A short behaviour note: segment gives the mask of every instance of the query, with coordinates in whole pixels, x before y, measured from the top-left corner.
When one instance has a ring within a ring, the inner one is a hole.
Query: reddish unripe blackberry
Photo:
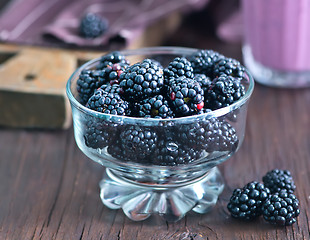
[[[120,75],[123,73],[128,66],[127,64],[115,63],[111,65],[106,65],[108,66],[103,69],[104,73],[104,76],[106,80],[107,83],[108,81],[111,85],[115,84],[119,84]]]

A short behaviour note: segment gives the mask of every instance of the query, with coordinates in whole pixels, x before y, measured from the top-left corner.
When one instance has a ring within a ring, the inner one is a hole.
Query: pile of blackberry
[[[252,220],[262,215],[265,220],[269,223],[284,226],[291,225],[296,222],[296,218],[300,212],[298,199],[293,193],[296,188],[292,177],[289,171],[285,170],[274,169],[274,170],[268,172],[263,178],[263,183],[255,182],[248,183],[242,188],[238,188],[234,190],[227,207],[232,217],[243,220]]]
[[[242,84],[243,68],[240,63],[211,50],[200,50],[187,57],[175,57],[164,68],[161,62],[147,58],[139,62],[131,64],[122,53],[117,51],[111,52],[101,57],[95,69],[89,69],[81,71],[77,84],[77,89],[79,100],[86,107],[101,113],[139,118],[170,119],[189,116],[198,115],[230,105],[239,100],[245,93],[245,88]],[[218,151],[226,151],[233,152],[237,149],[239,141],[235,130],[228,120],[213,118],[194,124],[176,127],[172,125],[165,128],[165,132],[161,132],[160,127],[146,128],[141,126],[139,129],[133,126],[129,129],[124,128],[112,133],[105,128],[104,124],[96,122],[87,124],[84,136],[86,146],[94,149],[107,147],[109,153],[116,158],[126,161],[133,161],[138,163],[171,166],[189,163],[200,158],[204,152],[211,153]]]

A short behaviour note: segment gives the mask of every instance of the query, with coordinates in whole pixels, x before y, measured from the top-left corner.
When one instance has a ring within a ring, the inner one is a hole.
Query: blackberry
[[[205,138],[207,138],[208,139],[206,151],[208,152],[219,151],[229,151],[233,152],[237,149],[239,142],[238,135],[237,137],[236,131],[233,126],[231,126],[228,122],[215,120],[215,118],[213,118],[209,120],[209,124],[207,124],[205,128],[206,134]]]
[[[204,74],[195,74],[195,75],[193,79],[199,83],[204,92],[204,98],[206,98],[205,94],[207,93],[210,87],[212,82],[210,77],[208,77]]]
[[[90,97],[91,97],[95,90],[104,84],[107,83],[105,77],[104,72],[99,70],[83,70],[80,74],[78,79],[77,82],[77,89],[81,103],[85,105]]]
[[[268,187],[272,193],[280,192],[281,190],[285,190],[290,193],[293,193],[296,187],[294,183],[293,179],[290,172],[286,170],[283,170],[275,169],[271,171],[270,171],[264,176],[263,177],[263,181],[266,187]]]
[[[194,73],[203,74],[205,74],[210,77],[212,76],[213,78],[213,70],[215,62],[216,62],[220,59],[225,57],[224,56],[212,50],[199,50],[191,56],[189,57],[189,61],[190,61],[193,68]]]
[[[300,213],[299,206],[299,202],[295,195],[286,191],[281,191],[278,193],[274,193],[276,194],[271,195],[271,197],[265,201],[262,207],[263,214],[263,218],[268,222],[274,224],[283,226],[287,225],[291,225],[296,222],[296,218],[299,214]]]
[[[90,120],[86,122],[84,137],[86,146],[96,149],[99,148],[103,148],[109,145],[114,141],[116,134],[116,130],[117,124],[110,123],[105,121],[94,121],[94,119],[90,119]]]
[[[99,63],[96,68],[101,70],[107,67],[107,66],[111,66],[114,64],[118,63],[122,65],[123,66],[129,65],[129,61],[127,60],[123,54],[118,51],[114,51],[102,56],[101,57]]]
[[[101,88],[100,88],[95,91],[95,92],[90,98],[85,106],[93,110],[104,113],[108,114],[119,115],[130,115],[129,103],[121,98],[119,94],[115,92],[110,93]]]
[[[122,90],[118,84],[109,85],[111,84],[109,84],[105,84],[100,87],[101,90],[102,89],[104,93],[108,93],[119,94],[121,95],[123,93]],[[99,89],[99,88],[97,89],[98,91]]]
[[[240,79],[242,79],[244,75],[245,69],[240,63],[240,62],[234,59],[230,58],[221,58],[215,63],[213,71],[213,77],[218,77],[223,74],[234,77]]]
[[[241,189],[239,188],[234,190],[227,207],[232,216],[232,217],[244,220],[250,220],[256,218],[262,214],[262,206],[265,201],[269,198],[270,194],[269,189],[264,187],[264,185],[258,182],[253,181],[247,184]]]
[[[108,148],[107,146],[107,151],[110,155],[118,160],[122,160],[122,161],[126,162],[130,160],[122,148],[121,140],[118,137],[113,143],[109,144]]]
[[[150,59],[146,59],[141,62],[139,62],[129,67],[121,74],[120,79],[120,86],[123,88],[125,96],[130,100],[134,100],[136,101],[142,100],[148,97],[156,95],[160,93],[163,86],[163,69],[151,60]]]
[[[127,64],[117,63],[112,64],[114,65],[108,65],[103,69],[104,73],[104,76],[107,83],[108,81],[111,85],[115,84],[119,84],[119,80],[120,76],[125,70],[128,66]]]
[[[206,107],[211,109],[214,110],[231,105],[232,104],[238,100],[243,96],[245,95],[245,88],[239,81],[234,78],[230,76],[225,75],[221,75],[221,76],[216,78],[213,80],[209,89],[205,95],[205,101]]]
[[[138,117],[143,117],[162,118],[172,118],[174,114],[169,105],[167,100],[161,95],[156,95],[156,96],[145,99],[138,105]]]
[[[182,164],[186,164],[198,159],[202,157],[202,152],[194,149],[186,145],[172,140],[167,139],[163,140],[160,140],[157,145],[153,158],[153,164],[155,165],[170,166],[176,166]]]
[[[158,139],[157,133],[149,128],[145,127],[141,127],[136,125],[132,126],[129,126],[121,132],[120,137],[122,148],[124,152],[123,154],[133,161],[139,162],[143,162],[148,160],[148,156],[152,154],[156,148],[156,144]]]
[[[204,150],[208,152],[221,151],[236,151],[239,141],[235,130],[229,123],[217,120],[216,118],[210,118],[202,121],[187,125],[180,126],[178,133],[178,137],[181,139],[191,147],[195,149]]]
[[[83,16],[80,22],[79,31],[80,29],[80,34],[82,37],[89,38],[94,38],[98,37],[107,31],[108,27],[108,23],[107,19],[103,18],[96,14],[92,13],[87,13],[87,14]]]
[[[188,78],[180,77],[172,80],[168,89],[167,93],[171,101],[177,115],[182,116],[192,115],[200,111],[204,106],[204,93],[201,87],[198,82],[192,79]]]
[[[168,82],[170,78],[177,78],[183,76],[187,78],[193,78],[193,69],[190,62],[187,59],[183,57],[175,57],[174,60],[169,63],[168,67],[164,69],[164,76],[167,81]]]

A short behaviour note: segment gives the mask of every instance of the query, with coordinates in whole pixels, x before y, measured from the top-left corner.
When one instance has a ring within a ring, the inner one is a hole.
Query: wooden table
[[[309,230],[310,206],[309,202],[310,194],[310,89],[294,90],[269,88],[256,84],[249,106],[245,139],[241,148],[235,155],[219,166],[226,181],[226,186],[216,206],[210,213],[203,215],[190,213],[178,223],[167,223],[156,217],[140,222],[134,222],[125,217],[121,210],[110,210],[101,203],[98,184],[105,169],[85,157],[77,147],[73,135],[73,129],[53,131],[0,128],[0,239],[110,239],[121,239],[125,240],[136,239],[257,239],[310,239]],[[296,194],[300,201],[301,212],[295,225],[287,227],[277,227],[264,222],[262,218],[248,223],[232,219],[227,211],[226,206],[233,189],[242,186],[251,180],[260,180],[265,173],[274,168],[287,169],[291,171],[297,186]],[[207,33],[187,22],[166,44],[203,48],[212,48],[231,57],[241,60],[240,45],[222,43]]]

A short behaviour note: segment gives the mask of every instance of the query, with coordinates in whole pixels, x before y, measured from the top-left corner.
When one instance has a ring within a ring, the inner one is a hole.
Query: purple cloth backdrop
[[[167,16],[175,11],[181,11],[185,12],[198,11],[204,8],[211,0],[108,0],[11,0],[3,10],[0,15],[0,41],[22,44],[41,45],[73,46],[84,47],[99,47],[108,46],[111,39],[120,39],[125,45],[128,44],[141,34],[146,27],[163,17]],[[240,25],[240,19],[237,11],[226,13],[222,11],[227,8],[227,2],[235,2],[235,0],[212,0],[218,3],[214,5],[214,18],[217,25],[217,34],[221,39],[231,41],[238,41],[240,38],[240,31],[235,31]],[[79,36],[78,29],[80,18],[87,12],[94,12],[108,19],[109,23],[109,30],[103,35],[94,39],[86,39]]]

